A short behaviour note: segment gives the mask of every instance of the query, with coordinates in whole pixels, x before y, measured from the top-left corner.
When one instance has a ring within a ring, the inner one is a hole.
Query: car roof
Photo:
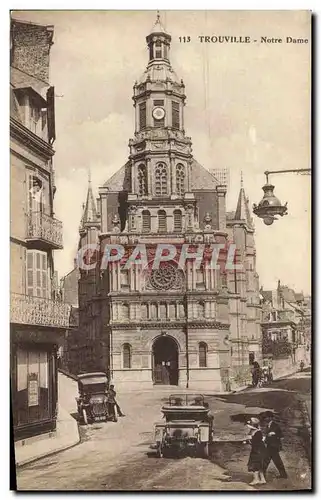
[[[78,380],[85,379],[83,378],[99,377],[103,377],[107,378],[107,375],[105,373],[101,372],[91,372],[87,373],[84,373],[77,375]]]

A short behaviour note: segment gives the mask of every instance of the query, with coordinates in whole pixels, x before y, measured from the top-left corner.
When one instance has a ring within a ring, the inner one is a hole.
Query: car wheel
[[[84,423],[84,424],[88,425],[88,419],[86,409],[82,409],[82,415]]]

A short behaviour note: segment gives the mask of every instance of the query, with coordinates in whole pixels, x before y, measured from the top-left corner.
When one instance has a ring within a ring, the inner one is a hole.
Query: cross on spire
[[[157,15],[156,22],[158,22],[159,24],[160,20],[160,12],[161,11],[157,10]]]
[[[241,171],[241,188],[243,188],[244,187],[243,182],[243,171]]]

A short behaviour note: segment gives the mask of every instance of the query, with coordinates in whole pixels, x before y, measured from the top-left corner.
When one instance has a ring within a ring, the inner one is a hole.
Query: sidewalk
[[[15,456],[16,466],[19,467],[54,453],[56,453],[69,448],[79,443],[80,439],[77,422],[67,411],[60,407],[59,407],[57,423],[57,427],[55,432],[16,442],[15,445]]]

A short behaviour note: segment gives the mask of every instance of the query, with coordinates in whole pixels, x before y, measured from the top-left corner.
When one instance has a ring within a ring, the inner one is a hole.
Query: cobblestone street
[[[303,418],[301,409],[302,399],[307,399],[310,391],[310,373],[304,373],[274,382],[273,387],[249,390],[243,392],[219,396],[207,396],[212,411],[215,415],[215,441],[210,460],[188,457],[180,459],[158,459],[149,448],[153,441],[153,423],[161,418],[160,409],[166,394],[160,390],[143,393],[119,394],[119,401],[126,416],[115,423],[104,423],[80,427],[82,442],[73,448],[33,463],[18,470],[17,475],[17,485],[19,490],[226,490],[255,490],[249,484],[252,476],[247,472],[248,446],[241,443],[246,431],[241,421],[244,415],[258,414],[260,410],[272,409],[279,413],[279,418],[284,434],[284,439],[282,456],[289,476],[287,480],[277,479],[276,469],[271,464],[268,473],[268,483],[260,489],[277,490],[309,489],[311,484],[310,469],[303,435],[301,431],[303,427]]]

